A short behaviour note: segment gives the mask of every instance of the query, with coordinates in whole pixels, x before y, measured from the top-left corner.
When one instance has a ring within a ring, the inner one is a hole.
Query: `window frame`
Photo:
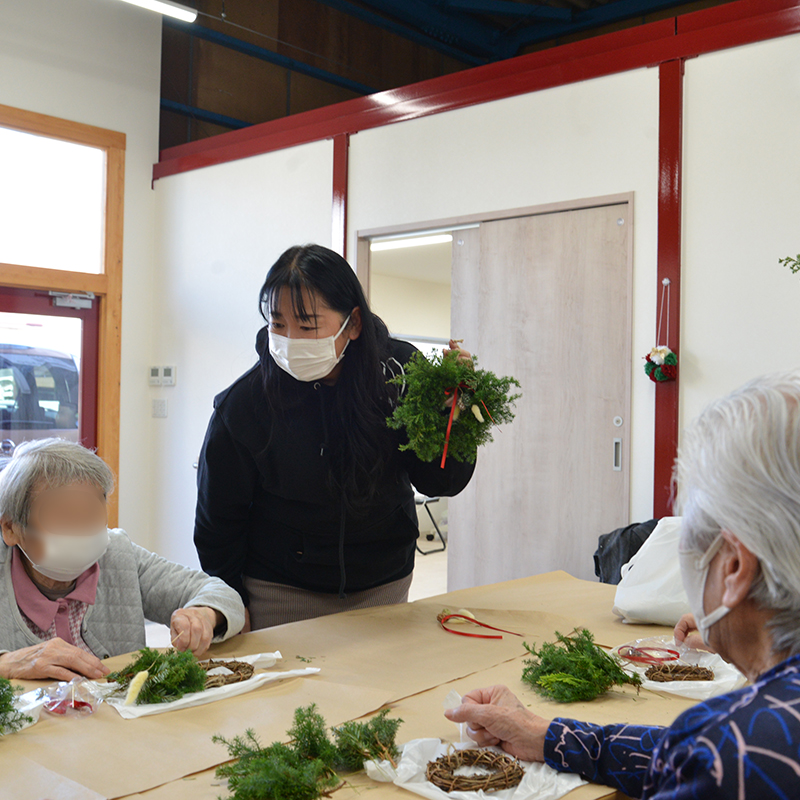
[[[103,265],[103,272],[97,274],[58,270],[0,262],[0,285],[13,288],[48,290],[72,293],[93,292],[98,300],[99,325],[97,393],[97,452],[118,476],[119,470],[122,278],[124,193],[126,135],[122,133],[0,104],[0,127],[6,128],[102,149],[106,156],[106,184]],[[118,492],[109,497],[109,525],[114,528],[118,522]]]

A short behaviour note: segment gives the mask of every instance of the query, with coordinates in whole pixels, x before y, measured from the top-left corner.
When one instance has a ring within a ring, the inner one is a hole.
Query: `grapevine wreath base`
[[[657,664],[649,667],[645,673],[645,677],[649,680],[657,682],[686,681],[714,681],[714,672],[708,668],[697,666],[669,664]]]
[[[491,750],[468,749],[455,751],[447,755],[442,756],[428,764],[426,772],[427,780],[446,792],[459,791],[494,791],[516,787],[522,780],[524,773],[519,761]],[[456,775],[455,772],[461,767],[478,767],[487,771],[483,774],[469,775]]]
[[[205,689],[210,689],[225,685],[241,682],[246,680],[253,676],[255,670],[253,666],[245,662],[239,661],[208,660],[200,662],[200,666],[207,672],[218,667],[223,667],[231,671],[231,674],[223,675],[220,674],[207,677]]]

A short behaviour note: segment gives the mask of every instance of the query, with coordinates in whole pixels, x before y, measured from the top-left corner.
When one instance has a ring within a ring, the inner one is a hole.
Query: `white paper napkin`
[[[106,697],[106,702],[115,709],[125,720],[202,705],[222,699],[239,695],[252,691],[267,683],[283,680],[290,678],[318,674],[319,668],[308,667],[280,672],[258,672],[246,680],[185,695],[179,699],[171,702],[155,704],[132,705],[128,706],[124,705],[125,699],[124,695],[114,695]],[[282,657],[280,651],[273,653],[264,653],[214,660],[234,660],[249,663],[257,669],[267,668],[275,665]],[[105,687],[109,684],[98,683],[98,687]]]

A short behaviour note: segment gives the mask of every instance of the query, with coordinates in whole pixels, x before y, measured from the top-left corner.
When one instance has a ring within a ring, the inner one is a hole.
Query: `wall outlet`
[[[167,407],[167,400],[163,399],[152,399],[152,418],[167,418],[168,414]]]

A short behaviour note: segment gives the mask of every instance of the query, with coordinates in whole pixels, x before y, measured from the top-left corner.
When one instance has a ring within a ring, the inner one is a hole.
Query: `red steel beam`
[[[333,192],[332,215],[332,231],[331,248],[345,258],[347,257],[347,204],[348,180],[349,134],[339,134],[333,138]]]
[[[480,67],[261,124],[164,150],[153,172],[154,180],[165,176],[410,119],[644,67],[800,32],[800,0],[741,0],[714,8],[660,21]]]
[[[657,275],[658,303],[656,308],[661,308],[660,298],[665,279],[669,281],[669,304],[665,304],[662,330],[669,329],[670,341],[657,341],[655,345],[665,344],[678,355],[678,375],[676,380],[654,384],[655,398],[653,517],[671,516],[672,508],[671,482],[673,465],[677,452],[679,429],[679,418],[681,271],[681,208],[684,60],[680,59],[663,63],[659,67],[659,152]]]

